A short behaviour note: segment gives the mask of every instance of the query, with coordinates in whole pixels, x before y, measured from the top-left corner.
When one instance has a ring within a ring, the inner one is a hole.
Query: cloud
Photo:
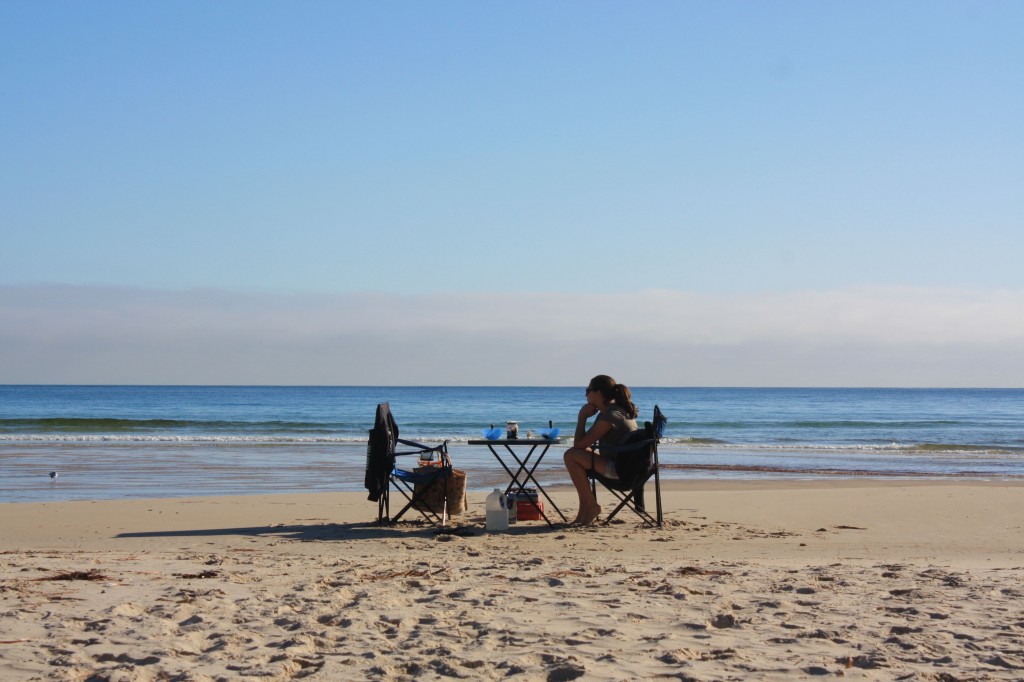
[[[633,385],[1024,386],[1024,291],[872,287],[839,290],[718,295],[659,290],[617,294],[428,294],[407,296],[378,293],[295,295],[241,293],[216,290],[163,291],[109,287],[54,286],[0,286],[0,383],[349,384],[423,384],[576,385],[597,373],[609,373]]]

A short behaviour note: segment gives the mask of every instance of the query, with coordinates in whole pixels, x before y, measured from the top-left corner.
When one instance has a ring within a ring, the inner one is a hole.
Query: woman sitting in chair
[[[597,519],[601,511],[589,484],[587,472],[593,470],[608,478],[617,478],[614,458],[596,453],[594,447],[607,447],[620,444],[630,432],[637,430],[636,418],[639,411],[631,400],[631,393],[628,387],[605,375],[598,375],[591,380],[586,390],[586,402],[579,411],[573,446],[565,452],[564,461],[579,498],[579,510],[573,524],[590,525]],[[590,429],[586,429],[587,420],[594,415],[598,415]]]

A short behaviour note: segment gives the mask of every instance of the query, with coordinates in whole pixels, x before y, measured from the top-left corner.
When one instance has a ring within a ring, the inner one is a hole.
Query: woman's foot
[[[586,526],[592,525],[600,515],[602,510],[599,505],[594,505],[593,507],[581,508],[573,522],[573,525]]]

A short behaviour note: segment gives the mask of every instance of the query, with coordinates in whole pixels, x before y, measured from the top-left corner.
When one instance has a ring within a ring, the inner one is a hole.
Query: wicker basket
[[[467,492],[467,477],[465,472],[457,469],[452,469],[451,475],[446,478],[440,477],[429,483],[414,483],[414,493],[417,498],[416,508],[433,512],[440,515],[443,511],[446,491],[447,493],[448,515],[452,516],[460,514],[466,511],[468,505]],[[433,470],[429,467],[413,469],[416,473]]]

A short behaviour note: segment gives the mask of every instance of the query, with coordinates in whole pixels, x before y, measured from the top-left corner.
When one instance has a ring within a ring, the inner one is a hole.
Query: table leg
[[[520,459],[509,445],[505,444],[505,447],[518,464],[520,469],[513,476],[506,465],[506,468],[512,478],[512,482],[506,490],[506,496],[514,487],[518,487],[518,492],[523,492],[527,484],[532,482],[539,494],[544,496],[550,506],[565,523],[567,520],[564,515],[536,479],[533,474],[548,451],[550,444],[544,446],[531,468],[527,469],[531,458],[539,445],[534,444],[524,458]],[[529,500],[549,525],[553,525],[545,512],[535,502]],[[521,474],[525,474],[525,480],[521,483],[519,479]]]

